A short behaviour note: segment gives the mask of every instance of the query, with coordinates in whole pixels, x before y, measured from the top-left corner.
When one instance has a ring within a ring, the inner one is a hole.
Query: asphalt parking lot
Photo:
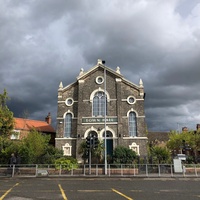
[[[200,189],[199,191],[200,179],[198,178],[126,178],[94,178],[90,177],[82,178],[50,178],[2,178],[0,182],[0,200],[28,200],[37,199],[70,200],[80,200],[84,199],[91,200],[103,200],[101,199],[110,200],[127,200],[174,200],[195,200],[200,199]]]

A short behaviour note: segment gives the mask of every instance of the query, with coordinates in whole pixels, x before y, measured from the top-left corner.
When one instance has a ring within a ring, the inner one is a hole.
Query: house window
[[[93,98],[93,116],[105,116],[105,97],[104,92],[100,91],[99,91],[96,93],[95,94]],[[106,116],[107,114],[107,97],[106,99]]]
[[[14,130],[11,135],[10,138],[12,140],[18,140],[20,135],[20,131],[18,130]]]
[[[64,125],[65,123],[64,130],[64,137],[70,138],[69,137],[71,136],[72,124],[72,114],[71,113],[67,113],[65,117],[65,121]]]
[[[129,115],[129,136],[132,137],[137,136],[137,129],[136,120],[136,116],[135,112],[130,112]]]
[[[71,148],[73,147],[68,144],[70,143],[66,143],[65,146],[61,147],[63,148],[63,154],[66,156],[71,156]]]

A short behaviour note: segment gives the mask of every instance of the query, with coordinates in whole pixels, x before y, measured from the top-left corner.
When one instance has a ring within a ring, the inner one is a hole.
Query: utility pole
[[[89,136],[87,136],[86,141],[86,146],[89,152],[89,159],[88,157],[89,165],[89,174],[91,174],[91,137]]]
[[[105,61],[102,61],[102,63],[104,66],[104,110],[105,108],[104,113],[104,127],[105,125],[104,130],[105,128],[104,135],[104,146],[105,150],[104,154],[105,160],[104,162],[105,166],[105,175],[107,175],[107,141],[106,126],[106,117],[107,105],[106,90],[106,68],[104,64],[105,64]]]

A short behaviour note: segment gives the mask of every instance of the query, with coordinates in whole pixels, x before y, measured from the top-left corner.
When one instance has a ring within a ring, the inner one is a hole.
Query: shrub
[[[135,152],[128,148],[123,146],[119,146],[114,149],[112,159],[113,157],[113,163],[116,164],[132,164],[133,162],[136,158],[137,157],[136,152]]]
[[[150,156],[151,154],[154,163],[158,164],[169,163],[171,159],[170,154],[169,148],[168,150],[166,147],[153,146],[155,147],[152,147],[150,151]]]
[[[61,158],[60,158],[56,160],[55,161],[55,167],[56,169],[60,169],[60,165],[61,167],[61,168],[69,171],[73,169],[77,169],[78,168],[78,164],[77,160],[72,157],[63,157]]]

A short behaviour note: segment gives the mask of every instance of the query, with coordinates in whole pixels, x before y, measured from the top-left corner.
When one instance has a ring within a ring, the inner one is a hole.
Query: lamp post
[[[105,166],[105,175],[107,175],[107,142],[106,127],[106,112],[107,108],[106,104],[107,106],[106,95],[106,68],[104,64],[105,64],[105,61],[102,61],[102,63],[104,66],[104,127],[105,125],[104,130],[105,130],[104,133],[104,146],[105,150],[104,154],[105,160],[104,162]]]

